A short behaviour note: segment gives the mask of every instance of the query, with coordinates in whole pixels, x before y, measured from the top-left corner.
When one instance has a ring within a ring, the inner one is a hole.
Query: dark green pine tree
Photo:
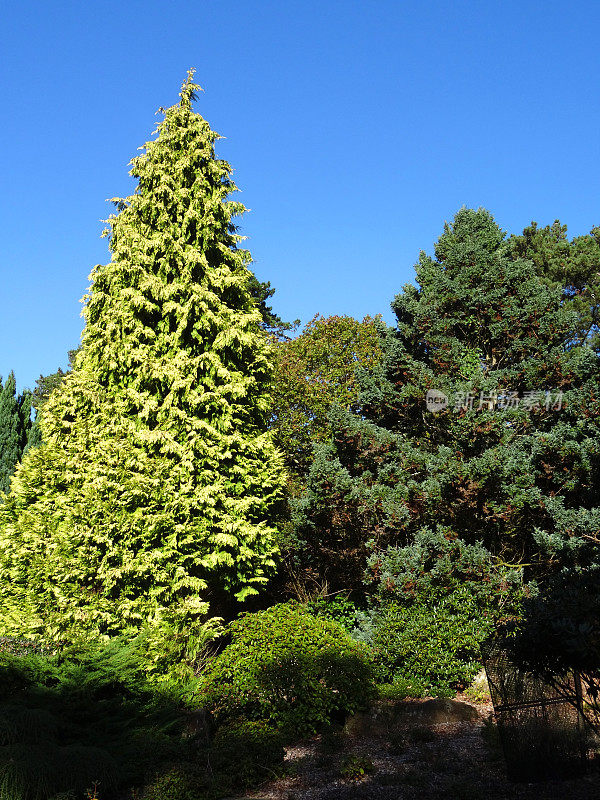
[[[252,292],[249,253],[241,248],[234,220],[245,208],[227,197],[235,190],[227,163],[215,157],[216,134],[192,107],[197,89],[189,73],[177,104],[165,111],[156,136],[131,163],[138,190],[129,198],[115,201],[119,214],[109,218],[111,261],[94,269],[84,311],[86,324],[72,370],[62,379],[41,408],[42,444],[26,453],[0,515],[0,570],[2,630],[14,633],[39,633],[59,639],[82,635],[133,634],[143,628],[158,641],[200,641],[223,604],[259,591],[273,571],[277,549],[274,522],[284,485],[282,460],[267,429],[271,370],[268,342]]]
[[[519,236],[511,236],[508,242],[515,258],[524,258],[532,261],[539,276],[551,285],[560,287],[563,294],[563,301],[575,309],[578,316],[578,341],[582,342],[586,341],[596,349],[600,349],[598,340],[600,321],[600,227],[593,228],[589,234],[578,236],[570,240],[567,235],[567,227],[557,220],[551,225],[540,227],[534,221]]]
[[[328,580],[330,588],[357,588],[371,543],[377,549],[407,546],[433,534],[486,548],[498,565],[515,565],[526,577],[541,580],[560,567],[582,565],[598,559],[596,540],[600,531],[600,373],[598,355],[588,337],[581,337],[581,315],[574,304],[565,302],[564,287],[515,251],[487,211],[461,209],[437,242],[433,258],[422,253],[416,268],[417,286],[407,285],[391,304],[398,320],[394,328],[380,327],[383,362],[374,370],[361,373],[361,415],[336,411],[332,441],[317,450],[306,493],[296,509],[299,560],[311,565]],[[434,414],[426,408],[426,391],[441,390],[451,401],[446,409]],[[563,392],[562,409],[555,408],[559,390]],[[374,555],[371,564],[376,574],[379,560]],[[546,409],[547,390],[552,401]]]

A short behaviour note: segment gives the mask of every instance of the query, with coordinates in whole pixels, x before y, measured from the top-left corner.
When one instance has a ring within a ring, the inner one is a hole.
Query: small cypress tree
[[[22,453],[21,440],[21,419],[18,399],[16,393],[16,383],[14,374],[12,370],[4,384],[0,384],[0,490],[5,492],[9,489],[11,477]]]
[[[11,477],[27,446],[35,443],[35,436],[32,436],[33,426],[31,417],[32,405],[32,393],[26,390],[18,396],[16,390],[16,379],[12,370],[3,386],[0,379],[0,491],[5,492],[9,490]]]
[[[26,454],[0,518],[0,580],[4,611],[3,627],[9,631],[41,631],[54,638],[135,632],[147,626],[162,636],[201,633],[205,622],[226,596],[242,600],[266,583],[276,555],[274,518],[284,485],[282,460],[266,430],[271,369],[268,344],[251,289],[250,254],[240,246],[233,219],[246,209],[227,197],[235,190],[228,163],[215,157],[214,144],[218,136],[192,108],[197,89],[191,71],[180,92],[180,102],[163,112],[155,137],[131,163],[138,186],[131,198],[114,200],[119,213],[108,218],[112,261],[94,268],[85,304],[82,346],[69,373],[52,393],[41,411],[42,444]]]

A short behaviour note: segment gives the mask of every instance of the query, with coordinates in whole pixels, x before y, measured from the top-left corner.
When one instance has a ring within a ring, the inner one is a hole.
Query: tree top
[[[198,84],[194,83],[193,79],[195,72],[195,68],[189,68],[186,79],[182,85],[179,95],[181,99],[180,102],[181,107],[186,108],[191,108],[191,104],[197,100],[197,93],[203,89]]]

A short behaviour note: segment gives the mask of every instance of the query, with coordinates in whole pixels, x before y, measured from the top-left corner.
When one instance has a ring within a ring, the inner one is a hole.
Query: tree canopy
[[[335,588],[357,588],[369,547],[409,546],[423,530],[440,530],[469,544],[482,544],[499,564],[515,565],[526,577],[539,579],[560,566],[584,563],[597,557],[590,541],[600,528],[597,488],[600,475],[598,416],[600,398],[598,356],[588,338],[580,338],[581,318],[573,304],[565,301],[563,285],[516,250],[487,211],[462,209],[444,229],[432,257],[422,253],[416,268],[417,286],[407,285],[391,304],[398,320],[395,328],[380,327],[381,364],[360,377],[359,414],[339,409],[331,412],[332,436],[319,449],[310,471],[307,490],[296,506],[297,535],[304,544],[305,560]],[[449,403],[435,414],[425,406],[428,390],[444,393]]]
[[[372,368],[381,357],[375,318],[365,317],[362,322],[347,315],[337,315],[326,317],[315,315],[296,338],[281,342],[274,352],[275,369],[273,389],[272,414],[277,440],[285,456],[288,469],[303,475],[311,462],[313,446],[327,438],[330,432],[328,414],[331,407],[336,405],[353,410],[358,400],[358,370]]]

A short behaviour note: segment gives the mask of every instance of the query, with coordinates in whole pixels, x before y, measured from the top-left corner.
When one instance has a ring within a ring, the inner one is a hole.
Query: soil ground
[[[600,800],[600,772],[596,762],[592,762],[585,774],[577,779],[528,784],[508,782],[504,761],[490,704],[465,702],[465,697],[458,696],[454,701],[438,700],[381,702],[369,712],[352,717],[344,726],[296,743],[287,749],[283,773],[245,796],[245,800],[438,800]]]

